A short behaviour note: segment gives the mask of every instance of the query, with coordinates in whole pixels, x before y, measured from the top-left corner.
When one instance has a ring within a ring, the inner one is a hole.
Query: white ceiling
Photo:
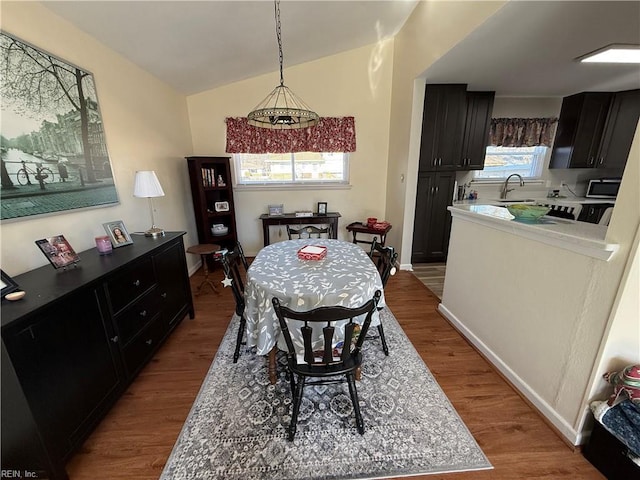
[[[429,82],[467,83],[472,90],[494,90],[500,96],[562,96],[586,90],[621,90],[640,87],[640,66],[580,64],[574,58],[612,43],[640,44],[640,2],[578,1],[511,1],[426,71],[425,76]],[[278,58],[272,1],[229,1],[46,1],[44,5],[141,67],[185,94],[192,94],[246,78],[278,70]],[[284,68],[369,44],[396,34],[415,7],[418,0],[373,1],[323,0],[283,0],[281,5]]]

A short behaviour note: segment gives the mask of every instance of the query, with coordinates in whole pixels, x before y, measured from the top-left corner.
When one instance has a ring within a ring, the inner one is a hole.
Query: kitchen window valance
[[[303,129],[275,130],[260,128],[249,125],[246,117],[226,117],[226,153],[255,153],[253,154],[304,152],[352,152],[356,150],[355,117],[321,117],[319,122],[316,126]]]
[[[553,138],[557,118],[492,118],[490,128],[490,146],[514,147],[551,146]]]

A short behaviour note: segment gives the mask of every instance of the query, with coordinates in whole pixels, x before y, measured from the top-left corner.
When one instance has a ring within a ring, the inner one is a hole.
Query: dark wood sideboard
[[[293,213],[286,213],[282,215],[272,215],[264,214],[259,217],[262,222],[264,246],[270,245],[269,227],[272,225],[307,225],[326,224],[331,226],[331,238],[337,239],[338,225],[338,220],[342,215],[337,212],[331,212],[323,215],[316,214],[309,216],[298,217]]]
[[[67,479],[65,464],[124,391],[170,333],[187,314],[195,316],[185,257],[182,232],[167,232],[164,237],[155,238],[133,235],[134,244],[114,249],[111,255],[100,256],[95,248],[80,253],[80,262],[66,271],[54,270],[50,265],[13,277],[27,296],[16,302],[2,301],[1,331],[2,335],[1,381],[2,471],[20,471],[24,479],[32,473],[32,478]]]

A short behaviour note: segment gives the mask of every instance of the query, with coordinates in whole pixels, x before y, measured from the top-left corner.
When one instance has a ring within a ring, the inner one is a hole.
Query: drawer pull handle
[[[119,339],[119,337],[117,335],[113,337],[112,336],[111,340],[113,343],[117,343]]]
[[[139,281],[138,279],[134,281],[133,284],[136,287],[140,286],[140,279]]]
[[[164,299],[166,299],[167,295],[167,293],[165,292],[161,294],[161,297]]]
[[[144,310],[140,312],[139,311],[139,315],[142,317],[146,317],[147,313],[147,312],[148,311]]]
[[[153,342],[152,338],[147,340],[144,342],[148,345],[151,345]]]

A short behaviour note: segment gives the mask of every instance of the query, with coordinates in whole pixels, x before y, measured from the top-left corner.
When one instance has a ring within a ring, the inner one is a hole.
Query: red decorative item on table
[[[371,228],[373,225],[377,223],[377,218],[375,217],[368,217],[367,220],[366,224]]]
[[[369,227],[375,230],[378,230],[383,231],[388,228],[390,224],[386,221],[381,221],[383,222],[376,222],[372,224],[369,225]]]
[[[297,255],[299,259],[304,260],[320,260],[326,257],[327,251],[327,247],[323,246],[319,246],[307,245],[298,250]]]

